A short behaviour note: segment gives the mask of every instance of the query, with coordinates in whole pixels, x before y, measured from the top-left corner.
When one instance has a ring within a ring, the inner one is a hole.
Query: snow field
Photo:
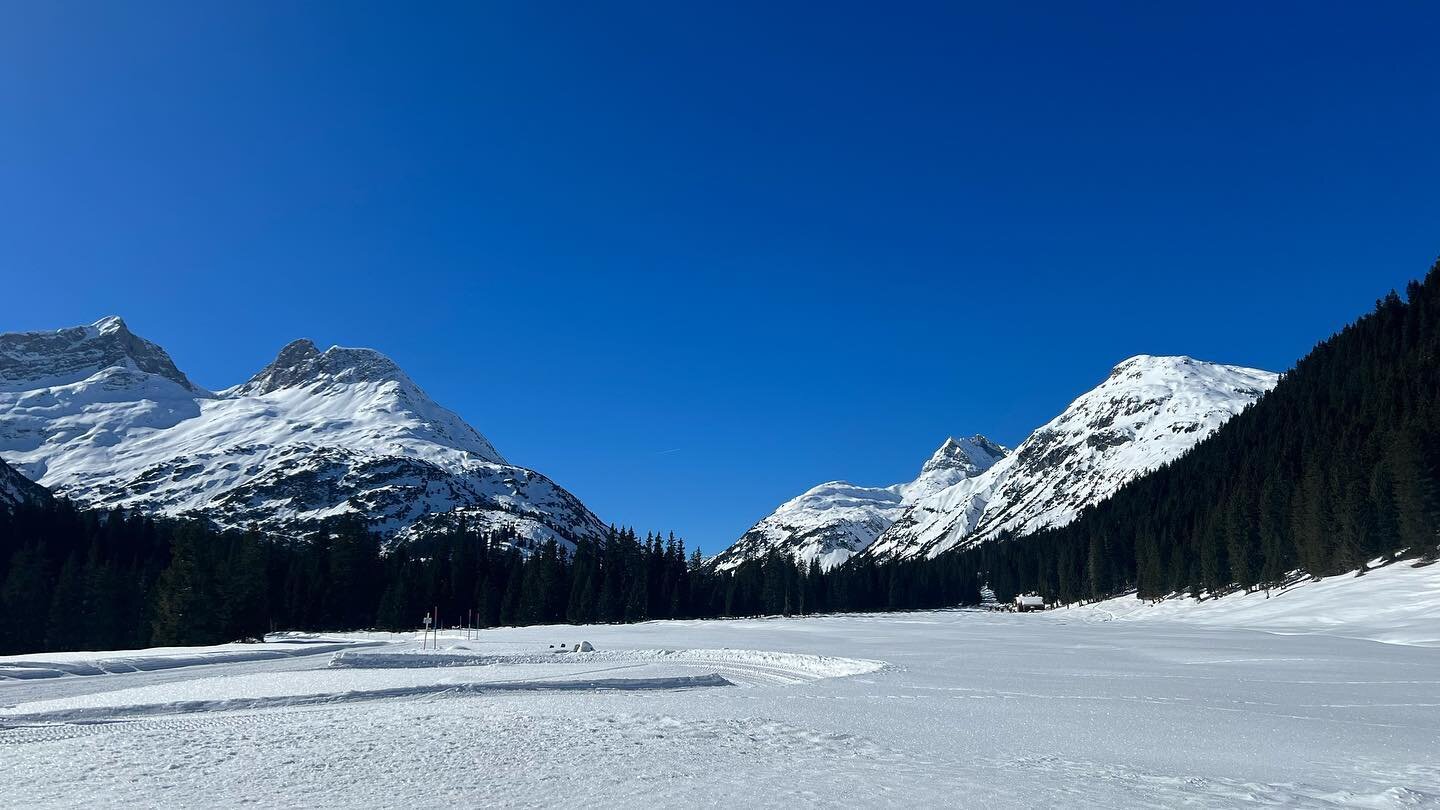
[[[1086,807],[1438,807],[1440,799],[1440,648],[1428,646],[1424,627],[1440,624],[1440,600],[1419,601],[1440,583],[1440,566],[1416,569],[1400,563],[1351,581],[1309,583],[1267,600],[1244,596],[1150,606],[1122,601],[1031,615],[964,611],[482,631],[476,640],[443,633],[439,650],[422,650],[412,634],[355,633],[340,639],[287,640],[375,645],[318,655],[0,683],[0,781],[7,806],[296,807],[598,806],[687,805]],[[598,651],[577,656],[551,650],[584,639]]]

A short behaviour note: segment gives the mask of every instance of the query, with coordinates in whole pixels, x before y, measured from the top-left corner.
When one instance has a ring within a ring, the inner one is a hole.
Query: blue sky
[[[1440,13],[1430,4],[1243,3],[1171,9],[1168,4],[993,4],[557,3],[57,3],[0,4],[0,330],[55,328],[118,313],[206,387],[239,383],[294,337],[385,350],[437,399],[468,418],[513,461],[546,472],[610,521],[678,532],[714,553],[781,501],[824,479],[884,484],[908,478],[945,436],[980,432],[1012,445],[1133,353],[1176,353],[1279,370],[1440,256]]]

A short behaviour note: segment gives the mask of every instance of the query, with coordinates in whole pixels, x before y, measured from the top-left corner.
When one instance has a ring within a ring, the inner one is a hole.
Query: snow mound
[[[292,641],[260,644],[233,644],[207,648],[154,648],[140,651],[108,653],[82,652],[0,657],[0,680],[34,680],[76,676],[82,677],[155,671],[207,665],[232,664],[329,654],[356,647],[376,646],[381,642],[297,642]]]

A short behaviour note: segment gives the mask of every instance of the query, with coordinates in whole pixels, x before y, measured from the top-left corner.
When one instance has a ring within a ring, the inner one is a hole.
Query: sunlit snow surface
[[[1145,605],[1129,599],[1039,614],[995,614],[973,611],[485,631],[472,640],[450,631],[438,650],[421,651],[414,636],[274,637],[268,644],[209,648],[0,658],[0,673],[50,667],[55,677],[0,680],[0,781],[6,806],[356,806],[360,807],[780,805],[1054,807],[1294,806],[1421,807],[1440,803],[1440,564],[1419,570],[1402,563],[1367,574],[1300,586],[1283,593]],[[583,640],[594,642],[595,653],[556,652]]]

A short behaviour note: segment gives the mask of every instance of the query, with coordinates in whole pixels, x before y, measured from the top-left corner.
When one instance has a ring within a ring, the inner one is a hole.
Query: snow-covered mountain
[[[1099,386],[1076,399],[1064,412],[1032,433],[1016,450],[981,474],[914,501],[865,551],[879,559],[933,557],[956,546],[970,546],[993,539],[1005,531],[1018,536],[1071,522],[1084,508],[1105,500],[1127,482],[1182,455],[1277,384],[1278,375],[1261,370],[1203,362],[1184,356],[1164,357],[1141,355],[1121,362]]]
[[[786,550],[805,566],[815,559],[827,571],[863,550],[880,536],[909,505],[987,470],[1005,455],[1007,450],[979,435],[964,440],[947,439],[923,466],[917,479],[886,487],[865,487],[842,481],[826,482],[785,503],[746,532],[739,540],[711,561],[720,570],[730,569],[748,560],[759,559],[774,550]]]
[[[0,459],[0,510],[9,510],[22,503],[47,500],[50,496],[44,488],[26,478]]]
[[[0,334],[0,455],[31,479],[84,505],[134,508],[171,515],[203,513],[222,526],[257,525],[280,533],[298,533],[326,518],[349,513],[367,517],[377,530],[391,535],[462,516],[476,529],[512,527],[523,537],[539,541],[603,537],[604,525],[575,497],[539,473],[509,464],[479,432],[429,398],[394,362],[375,350],[333,347],[322,352],[308,340],[294,341],[248,382],[216,393],[193,385],[161,347],[134,335],[119,318],[109,317],[90,325],[54,331]]]

